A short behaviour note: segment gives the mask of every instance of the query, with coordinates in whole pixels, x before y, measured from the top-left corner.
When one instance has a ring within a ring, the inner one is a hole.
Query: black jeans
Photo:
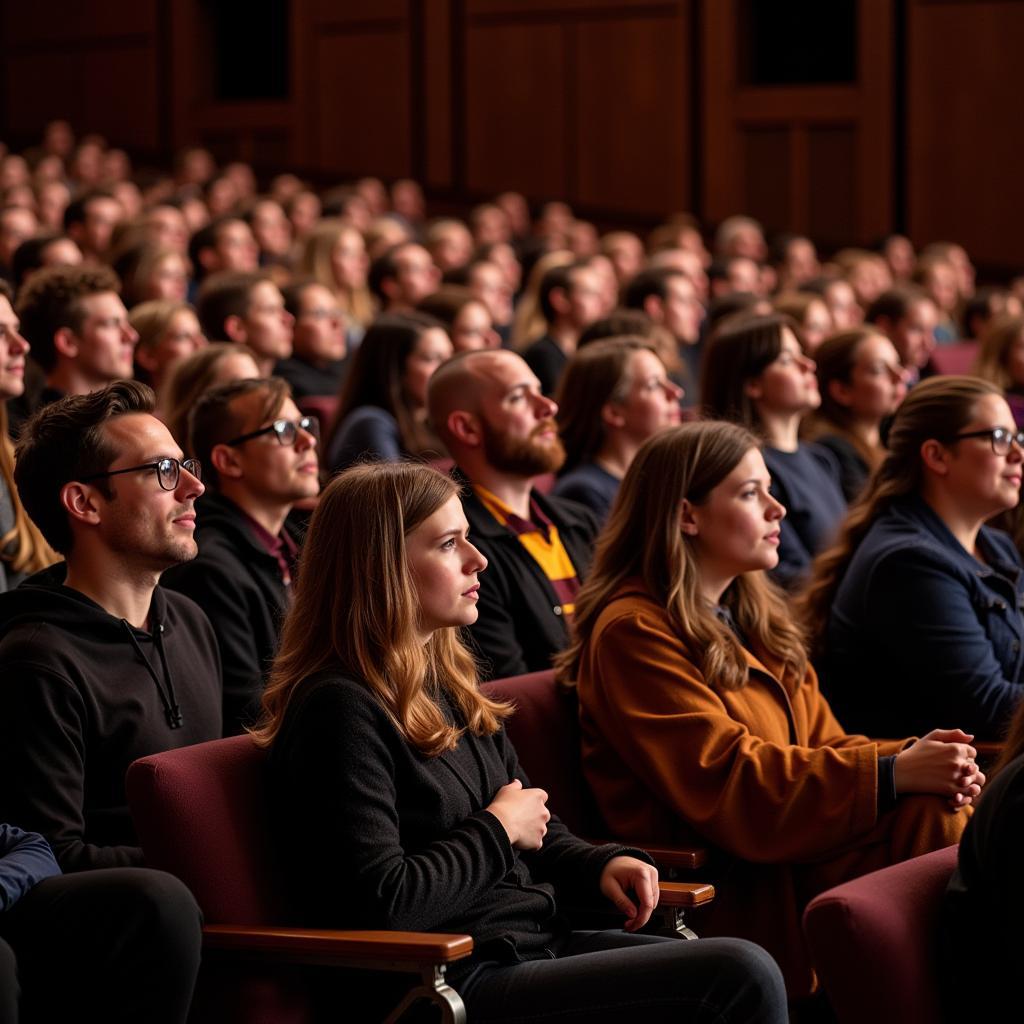
[[[466,1005],[468,1019],[475,1024],[513,1024],[543,1021],[586,1024],[621,1024],[632,1020],[652,1024],[784,1024],[788,1020],[786,996],[782,976],[773,959],[757,945],[740,939],[702,939],[694,941],[609,930],[573,933],[565,953],[557,959],[532,961],[514,965],[483,964],[455,985]]]
[[[70,1020],[100,1020],[111,1023],[182,1024],[186,1019],[199,965],[201,938],[201,915],[192,895],[178,879],[162,872],[138,868],[87,871],[43,880],[0,917],[0,1024]]]

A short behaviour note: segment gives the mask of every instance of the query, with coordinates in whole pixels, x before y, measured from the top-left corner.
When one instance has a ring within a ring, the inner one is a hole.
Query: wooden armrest
[[[365,966],[380,969],[417,971],[426,966],[451,963],[469,956],[473,949],[473,940],[469,935],[394,931],[350,931],[252,926],[208,925],[203,928],[204,950],[301,962],[341,966]]]
[[[659,882],[659,907],[671,907],[688,908],[703,905],[713,900],[715,896],[714,886],[710,884],[698,883]]]
[[[672,869],[695,870],[703,866],[708,861],[708,850],[703,847],[654,847],[641,842],[634,842],[624,839],[588,839],[595,845],[602,845],[610,843],[619,844],[627,844],[643,850],[651,856],[660,869]]]
[[[972,741],[972,745],[977,751],[979,758],[990,759],[994,759],[998,757],[1003,753],[1004,747],[1004,743],[1000,741]]]

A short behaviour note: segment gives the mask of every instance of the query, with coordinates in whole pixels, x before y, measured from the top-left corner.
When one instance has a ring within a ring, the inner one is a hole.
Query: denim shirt
[[[934,728],[960,728],[985,741],[1000,738],[1024,689],[1024,577],[1019,556],[1008,536],[983,526],[977,541],[984,562],[967,552],[936,513],[916,495],[896,502],[877,518],[851,560],[831,609],[822,664],[822,687],[845,729],[881,737],[920,735]]]

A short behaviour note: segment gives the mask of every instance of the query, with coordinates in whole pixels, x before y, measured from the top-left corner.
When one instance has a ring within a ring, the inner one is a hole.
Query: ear
[[[643,311],[650,319],[659,324],[663,322],[663,304],[660,298],[656,295],[651,294],[644,299],[643,306]]]
[[[838,404],[845,407],[851,403],[852,387],[842,380],[834,379],[828,382],[827,390],[830,397]]]
[[[77,357],[79,353],[79,344],[78,337],[70,327],[61,327],[54,333],[53,340],[54,348],[57,354],[68,359],[73,359]]]
[[[681,532],[686,535],[696,537],[699,532],[699,526],[694,511],[694,506],[690,503],[688,499],[683,499],[680,509],[679,518]]]
[[[478,415],[465,410],[457,410],[450,413],[446,421],[446,426],[451,436],[460,443],[468,447],[476,448],[481,446],[483,442],[483,433]]]
[[[557,314],[562,315],[568,313],[570,306],[570,301],[565,289],[560,287],[551,289],[549,296],[549,301],[552,308]]]
[[[219,269],[217,255],[215,249],[207,246],[201,249],[197,252],[197,260],[207,273],[212,273]]]
[[[602,406],[600,412],[601,421],[609,427],[617,429],[622,428],[625,424],[625,418],[622,412],[619,404],[609,401]]]
[[[223,327],[228,340],[238,343],[245,343],[247,340],[247,332],[244,321],[240,316],[233,314],[227,317],[224,322]]]
[[[100,513],[92,499],[92,489],[85,485],[78,482],[69,482],[62,487],[59,496],[61,503],[70,517],[79,523],[94,526],[100,522]]]
[[[151,373],[155,372],[157,368],[157,360],[153,351],[149,349],[143,349],[137,346],[135,350],[134,357],[139,366]]]
[[[744,385],[744,392],[748,397],[754,401],[760,401],[763,397],[763,388],[759,378],[755,378],[747,381]]]
[[[929,439],[922,444],[920,450],[920,456],[926,469],[939,476],[945,477],[949,471],[949,462],[950,454],[948,449],[938,441],[934,439]]]
[[[218,444],[213,447],[210,454],[210,460],[219,477],[223,479],[240,479],[244,474],[239,458],[238,449],[225,444]]]

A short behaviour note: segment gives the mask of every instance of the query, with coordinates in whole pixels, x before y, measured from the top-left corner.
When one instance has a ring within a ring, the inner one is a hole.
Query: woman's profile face
[[[670,426],[677,425],[681,419],[680,401],[684,391],[668,378],[663,362],[654,353],[644,350],[639,350],[631,354],[628,370],[629,387],[622,402],[610,403],[610,412],[618,416],[623,430],[632,438],[641,442]]]
[[[487,559],[467,540],[468,524],[458,496],[453,494],[445,504],[411,531],[406,538],[407,563],[416,593],[419,607],[419,625],[424,643],[436,629],[469,625],[476,621],[479,586],[478,574],[487,567]]]
[[[724,479],[712,490],[702,505],[689,506],[689,523],[684,511],[684,532],[692,537],[695,557],[702,580],[718,582],[725,586],[738,575],[748,571],[773,569],[777,564],[781,521],[786,509],[769,493],[770,477],[761,452],[756,448],[751,448]]]
[[[487,309],[481,302],[472,301],[466,303],[456,317],[452,326],[451,341],[456,352],[498,347],[501,342],[494,330],[491,317]]]
[[[452,357],[453,349],[452,344],[444,330],[440,328],[428,328],[421,333],[412,350],[406,358],[403,380],[403,391],[410,404],[417,408],[423,408],[426,404],[427,389],[430,378],[439,365]]]
[[[789,414],[802,413],[818,407],[820,401],[814,361],[803,355],[795,334],[784,326],[781,330],[781,345],[779,353],[760,375],[748,384],[748,392],[762,413]]]
[[[985,518],[1016,506],[1019,500],[1022,475],[1022,451],[1014,442],[1005,455],[994,452],[990,436],[961,437],[943,444],[944,456],[940,473],[945,490],[964,516]],[[958,433],[962,435],[984,433],[999,427],[1014,437],[1017,430],[1012,414],[1005,400],[998,394],[987,394],[975,403],[973,416]]]
[[[833,396],[838,403],[847,407],[855,419],[876,422],[893,413],[906,395],[906,372],[892,343],[884,335],[876,334],[866,338],[857,346],[848,382],[832,381],[829,385]]]

